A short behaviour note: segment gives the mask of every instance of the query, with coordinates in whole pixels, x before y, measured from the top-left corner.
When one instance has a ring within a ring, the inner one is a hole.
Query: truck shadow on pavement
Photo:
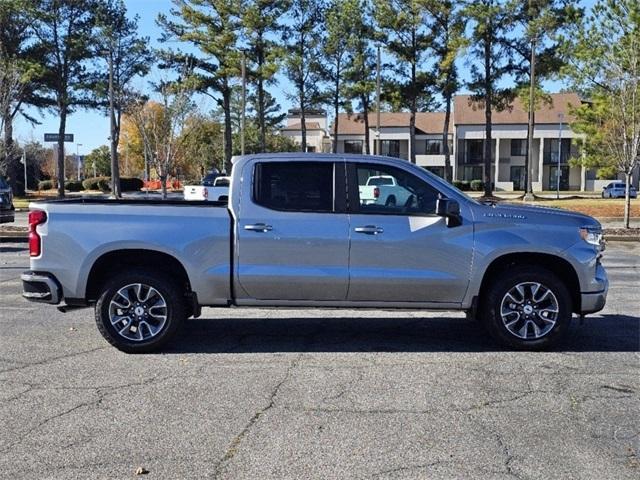
[[[244,353],[311,352],[484,352],[506,350],[493,342],[484,332],[480,324],[457,317],[422,318],[349,318],[345,317],[327,318],[241,318],[189,319],[180,337],[171,343],[166,353]],[[583,352],[635,352],[640,350],[640,317],[607,314],[586,319],[582,327],[575,318],[568,338],[556,351]]]

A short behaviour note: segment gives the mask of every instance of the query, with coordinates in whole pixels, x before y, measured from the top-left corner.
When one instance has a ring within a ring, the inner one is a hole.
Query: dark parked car
[[[0,175],[0,223],[4,223],[13,222],[15,218],[14,213],[15,211],[13,203],[13,194],[11,188],[4,178]]]

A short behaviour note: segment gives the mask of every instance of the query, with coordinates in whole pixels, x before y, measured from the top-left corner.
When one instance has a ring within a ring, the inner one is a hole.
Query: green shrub
[[[143,180],[136,178],[124,177],[120,179],[120,183],[121,191],[139,191],[143,188],[144,184]]]
[[[55,187],[54,186],[53,180],[43,180],[38,182],[38,190],[49,190]]]
[[[100,190],[103,192],[107,192],[111,191],[111,177],[102,176],[100,177],[87,178],[82,183],[85,190]],[[142,189],[145,183],[139,178],[125,177],[121,177],[120,180],[121,191],[138,191]]]
[[[481,180],[472,180],[470,184],[471,190],[474,191],[482,191],[484,187],[484,182]]]
[[[82,184],[85,190],[100,190],[104,192],[110,191],[110,177],[106,177],[98,177],[88,178],[83,181]]]
[[[460,180],[453,180],[453,185],[457,188],[463,191],[467,191],[470,189],[470,185],[468,181]]]
[[[83,190],[83,184],[84,183],[79,180],[73,180],[69,181],[65,181],[65,189],[71,192],[78,192]]]

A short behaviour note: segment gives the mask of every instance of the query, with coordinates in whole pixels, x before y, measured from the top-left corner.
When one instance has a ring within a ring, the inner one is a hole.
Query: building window
[[[481,163],[483,160],[483,153],[484,140],[467,140],[467,154],[466,163]]]
[[[524,139],[511,139],[511,156],[526,156],[526,140]]]
[[[381,140],[381,154],[385,156],[395,157],[400,158],[400,140]]]
[[[363,150],[363,142],[360,140],[345,140],[344,143],[344,153],[358,154],[362,154]]]
[[[428,139],[430,140],[426,140],[426,154],[429,155],[438,155],[442,154],[442,149],[443,151],[442,144],[442,140]]]
[[[558,161],[558,138],[547,139],[544,140],[543,162],[547,164],[556,164]],[[568,163],[569,158],[575,153],[572,149],[572,139],[562,139],[561,144],[561,150],[560,163],[564,164]]]
[[[255,168],[254,199],[255,203],[274,210],[286,211],[333,212],[333,164],[329,162],[265,162],[257,164]]]
[[[482,176],[483,168],[482,166],[464,166],[463,173],[463,180],[468,181],[478,180],[482,180]]]

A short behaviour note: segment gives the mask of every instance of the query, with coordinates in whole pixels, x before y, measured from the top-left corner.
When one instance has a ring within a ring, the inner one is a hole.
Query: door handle
[[[376,225],[365,225],[367,226],[355,227],[355,232],[359,233],[363,233],[371,235],[375,235],[380,234],[384,232],[383,228],[375,226]]]
[[[269,225],[262,223],[258,223],[254,224],[248,224],[244,226],[244,229],[250,231],[262,232],[264,233],[272,230],[274,228],[270,225]]]

